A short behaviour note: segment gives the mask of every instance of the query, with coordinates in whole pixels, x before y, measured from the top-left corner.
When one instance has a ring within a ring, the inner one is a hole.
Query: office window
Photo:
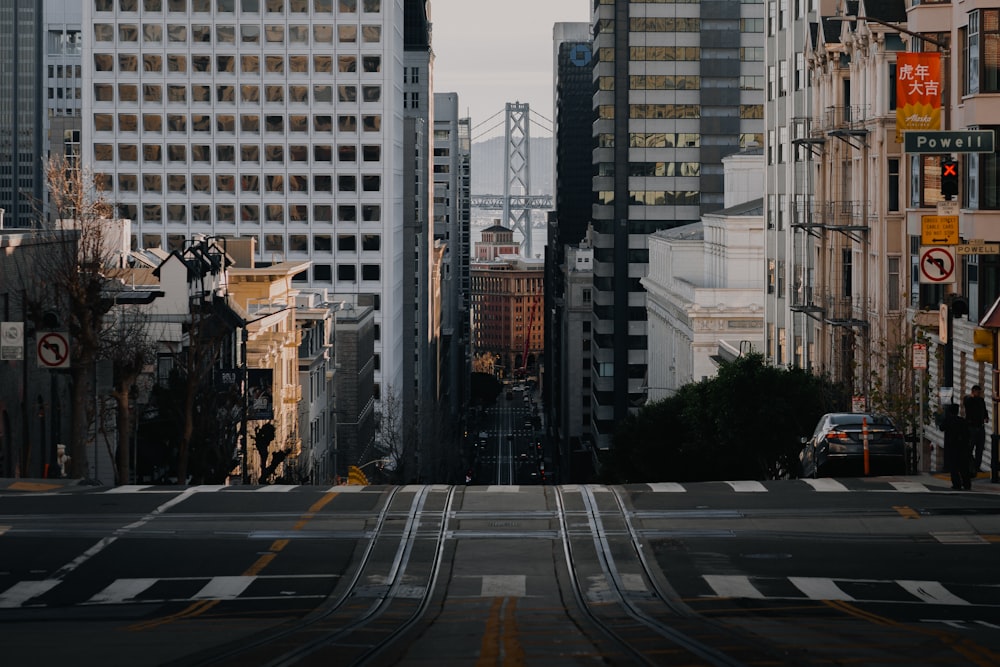
[[[143,114],[143,128],[145,132],[154,133],[158,133],[162,132],[162,124],[163,120],[161,115],[156,114]]]
[[[377,25],[364,25],[362,28],[362,41],[366,43],[379,43],[381,40],[381,26]]]
[[[255,144],[242,144],[240,150],[241,158],[241,162],[259,163],[259,147]]]
[[[339,264],[337,267],[337,279],[341,281],[347,281],[352,282],[356,281],[356,267],[353,265],[349,265]]]
[[[338,28],[338,43],[353,43],[357,42],[357,25],[340,25]]]
[[[337,218],[338,222],[357,222],[357,208],[353,205],[337,205]]]
[[[313,222],[333,222],[333,215],[332,206],[328,205],[314,205],[313,210]]]
[[[252,222],[254,223],[259,222],[260,218],[259,213],[259,206],[255,205],[245,204],[240,207],[241,222]]]
[[[350,234],[339,234],[337,238],[337,249],[341,252],[349,252],[354,253],[357,249],[357,244],[356,235]]]
[[[332,252],[331,236],[325,234],[321,235],[317,234],[312,236],[314,252]]]
[[[235,206],[228,204],[218,204],[216,207],[216,221],[221,223],[222,222],[235,223]]]
[[[269,204],[265,206],[266,222],[284,223],[284,207],[280,204]]]
[[[362,280],[369,281],[378,281],[380,278],[380,266],[375,264],[362,264]]]
[[[259,56],[251,55],[244,55],[240,57],[241,63],[241,69],[243,73],[260,73],[260,65]]]
[[[342,175],[337,175],[338,191],[341,192],[353,192],[357,190],[357,178],[353,175]]]
[[[158,24],[143,24],[143,43],[162,43],[162,25]]]

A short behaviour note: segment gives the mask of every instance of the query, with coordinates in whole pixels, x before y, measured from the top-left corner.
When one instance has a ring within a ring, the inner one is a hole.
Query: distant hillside
[[[472,180],[471,184],[472,194],[502,194],[507,178],[504,171],[506,143],[504,137],[500,136],[472,144]],[[554,187],[552,182],[553,160],[553,141],[551,137],[531,137],[529,148],[530,194],[554,194]]]

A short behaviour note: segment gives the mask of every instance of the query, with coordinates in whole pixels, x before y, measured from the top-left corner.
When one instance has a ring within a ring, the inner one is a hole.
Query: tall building
[[[648,352],[645,293],[640,281],[646,274],[648,262],[647,236],[654,231],[698,222],[701,215],[723,207],[723,157],[763,141],[763,92],[755,85],[763,73],[764,41],[764,4],[710,0],[686,3],[608,1],[593,5],[595,108],[597,116],[594,126],[594,226],[593,435],[597,448],[609,448],[615,425],[646,398]]]
[[[470,190],[471,168],[471,120],[460,116],[458,95],[454,93],[435,93],[434,151],[433,164],[434,196],[434,235],[443,248],[440,270],[440,358],[438,398],[442,403],[440,416],[457,431],[448,435],[449,442],[461,434],[460,427],[468,397],[471,368],[470,333],[470,243],[471,209]]]
[[[41,158],[44,154],[46,109],[44,97],[45,85],[45,44],[43,0],[1,0],[0,5],[0,70],[0,208],[4,209],[3,225],[8,228],[31,227],[36,220],[36,207],[43,201],[44,181]]]
[[[75,164],[81,153],[82,63],[81,59],[83,35],[82,30],[82,8],[79,0],[45,0],[44,9],[46,59],[45,64],[46,85],[45,93],[47,112],[45,118],[45,146],[43,155],[47,157],[63,157],[71,164]]]
[[[592,280],[591,264],[588,259],[586,272],[581,273],[568,249],[582,243],[587,232],[591,216],[593,166],[592,162],[593,86],[593,62],[589,23],[556,23],[553,28],[554,156],[555,210],[548,216],[545,255],[545,347],[543,380],[540,387],[550,429],[549,436],[561,453],[565,448],[566,440],[575,436],[578,448],[581,434],[589,434],[590,376],[587,368],[585,384],[575,380],[582,371],[575,349],[580,339],[566,336],[567,332],[577,333],[571,321],[579,316],[571,294],[567,294],[567,281]],[[586,401],[587,424],[581,428],[575,407],[582,401]],[[571,433],[564,427],[572,423]],[[571,413],[564,412],[572,405]]]
[[[765,105],[767,124],[765,140],[765,252],[768,272],[765,305],[765,357],[771,363],[810,369],[824,367],[816,358],[816,319],[821,315],[817,305],[821,297],[816,291],[817,256],[815,238],[820,225],[823,207],[816,195],[817,175],[815,165],[820,155],[841,142],[825,143],[824,122],[825,110],[816,115],[811,71],[807,66],[807,55],[819,32],[828,34],[834,44],[839,43],[840,23],[817,24],[818,16],[832,14],[836,0],[822,0],[822,2],[768,5],[765,52],[767,89]],[[835,61],[840,55],[835,49],[830,55]]]
[[[403,284],[414,278],[403,270],[402,256],[414,250],[404,244],[404,182],[412,173],[404,159],[405,134],[402,75],[404,64],[404,1],[398,0],[85,0],[83,157],[124,216],[136,221],[134,245],[174,249],[195,234],[258,238],[258,263],[310,261],[310,269],[294,277],[294,283],[327,289],[333,300],[352,299],[375,310],[376,390],[402,385],[404,364],[413,362],[403,325]]]

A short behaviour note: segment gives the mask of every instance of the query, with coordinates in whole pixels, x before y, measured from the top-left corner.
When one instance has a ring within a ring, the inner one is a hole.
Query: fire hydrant
[[[67,477],[68,469],[71,460],[70,456],[66,454],[66,448],[65,444],[57,444],[57,452],[56,461],[59,468],[59,476],[63,478]]]

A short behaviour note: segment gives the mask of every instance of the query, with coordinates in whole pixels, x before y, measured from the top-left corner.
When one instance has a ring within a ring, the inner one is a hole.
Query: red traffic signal
[[[941,194],[949,199],[958,195],[958,162],[950,158],[944,158],[941,162]]]

